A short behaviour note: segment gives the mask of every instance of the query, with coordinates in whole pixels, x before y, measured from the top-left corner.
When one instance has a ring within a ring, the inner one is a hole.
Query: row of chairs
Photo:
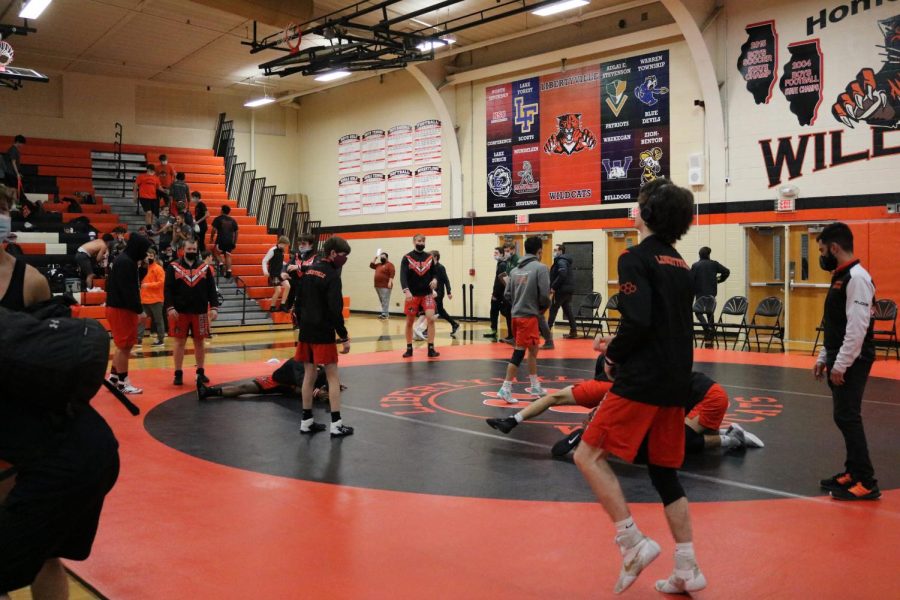
[[[759,302],[748,322],[749,300],[743,296],[733,296],[725,302],[716,321],[708,324],[696,321],[694,325],[694,340],[696,345],[702,342],[713,342],[717,348],[721,337],[722,345],[727,349],[730,336],[734,336],[732,349],[736,349],[743,335],[742,350],[750,350],[755,342],[757,352],[762,350],[762,344],[766,343],[766,352],[770,351],[773,341],[777,341],[781,351],[785,352],[782,317],[784,307],[781,299],[775,296],[766,297]],[[613,294],[601,312],[602,295],[596,291],[585,296],[575,314],[576,327],[580,328],[583,337],[590,338],[597,334],[615,335],[621,319],[610,314],[619,312],[619,293]],[[875,302],[873,314],[876,342],[884,347],[886,357],[892,348],[896,357],[900,360],[900,346],[896,331],[897,303],[890,299],[882,299]],[[696,299],[692,310],[696,313],[714,315],[716,307],[715,296],[704,296]],[[824,330],[820,323],[814,345],[813,355],[820,344],[820,338]],[[889,327],[881,327],[878,323],[890,323]]]

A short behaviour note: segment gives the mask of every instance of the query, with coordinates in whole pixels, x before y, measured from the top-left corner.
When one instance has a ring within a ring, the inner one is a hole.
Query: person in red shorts
[[[402,289],[405,296],[405,303],[404,310],[406,317],[406,350],[402,358],[410,358],[413,354],[413,325],[417,318],[420,309],[425,312],[427,328],[428,358],[434,358],[441,355],[434,349],[436,301],[433,293],[436,289],[438,284],[434,267],[434,258],[430,252],[426,252],[426,237],[421,234],[416,234],[413,239],[415,249],[403,256],[400,266],[400,276]]]
[[[202,384],[210,383],[204,372],[205,354],[204,340],[210,335],[210,322],[216,320],[219,304],[214,272],[210,265],[199,257],[197,241],[190,238],[183,245],[184,255],[182,259],[170,263],[167,268],[164,289],[164,303],[169,321],[169,334],[175,341],[173,356],[175,365],[174,385],[183,385],[183,364],[186,342],[188,335],[193,338],[196,363],[196,380]]]
[[[216,398],[236,398],[246,395],[260,396],[265,395],[275,395],[292,396],[301,394],[301,387],[298,383],[297,369],[302,365],[292,358],[283,362],[271,375],[256,377],[251,380],[236,384],[220,386],[206,386],[198,381],[198,397],[201,401]],[[329,397],[327,378],[324,367],[317,366],[313,396],[315,400],[328,401]],[[346,386],[341,385],[341,391],[345,390]]]
[[[690,395],[693,360],[692,311],[693,291],[689,266],[672,245],[689,230],[693,217],[693,197],[691,192],[661,177],[644,185],[638,197],[638,213],[634,220],[642,241],[624,252],[618,259],[621,322],[616,336],[609,344],[604,359],[604,371],[614,383],[584,433],[574,461],[616,527],[616,542],[624,561],[613,592],[622,593],[660,553],[659,544],[641,532],[632,517],[618,481],[607,459],[612,454],[628,462],[647,462],[651,483],[660,495],[668,525],[676,543],[674,573],[667,579],[656,582],[656,590],[666,593],[692,592],[705,588],[707,583],[696,562],[688,502],[677,475],[685,454],[684,416]]]
[[[127,242],[125,249],[114,261],[109,273],[106,286],[106,315],[116,349],[113,358],[109,381],[122,392],[128,394],[141,394],[142,390],[132,385],[128,377],[128,365],[132,348],[137,344],[137,330],[139,318],[143,311],[140,294],[139,264],[146,258],[151,242],[147,237],[132,233]]]
[[[301,434],[313,434],[326,429],[325,425],[315,423],[312,410],[317,369],[317,365],[324,365],[328,385],[331,414],[330,434],[333,439],[353,435],[354,429],[343,424],[341,414],[341,389],[338,370],[338,354],[336,343],[342,345],[341,354],[350,352],[350,343],[343,317],[343,300],[341,278],[341,268],[346,262],[351,249],[348,243],[342,238],[334,236],[325,241],[316,261],[306,269],[300,281],[298,291],[298,301],[302,309],[298,314],[300,330],[295,356],[295,361],[303,363]]]
[[[542,239],[535,236],[526,239],[524,244],[525,254],[516,267],[511,270],[505,292],[505,300],[511,308],[513,347],[512,355],[507,365],[504,382],[497,395],[511,405],[519,401],[512,395],[512,385],[519,367],[527,352],[528,358],[527,362],[530,382],[530,387],[525,390],[538,397],[544,396],[546,392],[541,386],[537,373],[537,360],[540,342],[539,317],[550,304],[550,283],[548,267],[540,262],[542,251]]]

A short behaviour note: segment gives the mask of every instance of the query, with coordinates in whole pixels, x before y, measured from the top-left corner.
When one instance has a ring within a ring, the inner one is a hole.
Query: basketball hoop
[[[0,72],[4,72],[6,67],[13,62],[14,52],[12,45],[5,41],[0,41]]]
[[[284,42],[291,54],[295,54],[299,52],[302,39],[302,32],[299,26],[295,23],[291,23],[284,29]]]

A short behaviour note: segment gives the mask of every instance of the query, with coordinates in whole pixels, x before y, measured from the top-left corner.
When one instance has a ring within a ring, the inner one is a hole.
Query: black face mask
[[[186,252],[185,255],[186,260],[191,261],[189,262],[193,262],[197,261],[198,253],[194,252]]]
[[[819,256],[819,264],[822,269],[829,272],[832,272],[837,269],[838,265],[838,261],[836,257],[829,251],[827,254]]]
[[[415,247],[417,251],[421,252],[425,250],[425,244],[416,244]]]
[[[381,263],[383,264],[387,262],[387,258],[382,257],[380,260]]]

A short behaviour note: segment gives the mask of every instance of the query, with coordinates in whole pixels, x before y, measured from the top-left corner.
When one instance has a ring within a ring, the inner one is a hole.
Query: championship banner
[[[338,172],[341,176],[349,174],[357,173],[361,171],[361,147],[360,136],[357,134],[348,134],[339,138],[338,147]]]
[[[778,39],[774,20],[748,25],[744,28],[749,37],[741,47],[741,52],[738,58],[737,67],[746,83],[746,88],[752,95],[756,104],[766,104],[770,101],[775,80],[777,79],[777,61]]]
[[[399,167],[404,167],[412,165],[414,158],[414,145],[413,128],[409,125],[397,125],[390,128],[387,135],[386,158],[386,165],[387,169],[395,169]]]
[[[398,169],[387,174],[387,213],[409,211],[414,209],[414,205],[413,172],[408,169]]]
[[[441,167],[430,165],[415,169],[414,185],[415,205],[415,210],[428,210],[441,208],[442,204],[442,172]]]
[[[362,207],[361,214],[375,214],[384,213],[386,209],[386,176],[382,173],[373,173],[365,175],[362,179],[361,202]]]
[[[822,54],[818,39],[794,43],[788,45],[789,60],[784,66],[783,75],[779,83],[779,88],[788,101],[791,112],[797,116],[800,125],[814,125],[818,110],[823,98],[822,85],[823,63]]]
[[[537,78],[525,79],[486,88],[486,138],[487,208],[489,212],[529,208],[542,209],[566,206],[595,206],[603,203],[634,202],[643,184],[669,173],[669,51],[660,51]]]
[[[386,134],[384,130],[380,129],[366,131],[362,136],[361,151],[362,172],[381,171],[385,169],[386,163]]]
[[[338,211],[340,216],[349,216],[361,214],[361,197],[360,199],[361,187],[360,178],[355,176],[347,176],[341,178],[338,183]]]
[[[415,139],[414,144],[415,160],[416,164],[429,163],[440,163],[442,156],[442,130],[441,121],[434,119],[430,119],[419,122],[415,126]]]

